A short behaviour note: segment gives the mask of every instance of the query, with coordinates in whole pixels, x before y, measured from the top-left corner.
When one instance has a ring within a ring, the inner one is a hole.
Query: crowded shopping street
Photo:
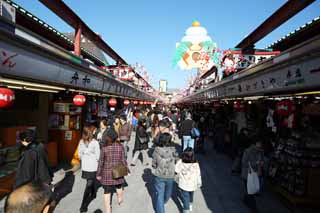
[[[0,0],[0,213],[208,213],[320,213],[320,0],[268,0],[220,1],[202,0],[191,2],[179,0],[150,1],[146,0],[133,1],[11,0]]]

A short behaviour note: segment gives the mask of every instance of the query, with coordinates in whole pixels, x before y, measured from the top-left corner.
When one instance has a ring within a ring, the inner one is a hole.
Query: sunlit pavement
[[[204,155],[199,155],[198,158],[200,161],[202,173],[203,187],[195,192],[193,212],[198,213],[248,213],[249,211],[242,202],[242,183],[239,177],[230,175],[231,161],[226,156],[217,154],[210,150]],[[131,175],[126,178],[129,185],[125,190],[124,202],[120,207],[117,203],[116,194],[113,198],[113,213],[127,212],[128,213],[150,213],[154,212],[152,198],[154,196],[153,183],[152,185],[153,178],[151,172],[151,158],[149,158],[149,167],[143,167],[139,161],[136,167],[131,168]],[[79,212],[80,206],[85,185],[85,181],[81,177],[80,171],[77,175],[74,187],[73,192],[64,198],[57,207],[55,212],[60,213],[70,213]],[[266,192],[257,198],[257,202],[261,213],[285,213],[289,212],[280,202],[274,194]],[[165,206],[167,213],[178,213],[181,209],[181,203],[177,193],[174,193],[171,200]],[[103,196],[103,191],[100,187],[96,199],[90,204],[88,212],[94,212],[99,209],[104,211]],[[133,139],[130,144],[130,150],[129,161],[130,163],[133,144]],[[3,200],[1,204],[3,205]]]

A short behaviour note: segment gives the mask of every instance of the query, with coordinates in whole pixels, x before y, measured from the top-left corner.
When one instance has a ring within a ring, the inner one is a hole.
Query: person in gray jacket
[[[159,136],[159,140],[154,151],[152,164],[154,177],[154,181],[156,194],[156,205],[155,207],[156,213],[163,213],[165,212],[164,208],[164,204],[167,203],[171,196],[174,182],[175,170],[175,165],[178,155],[174,144],[172,141],[172,136],[168,133],[163,133]]]
[[[255,143],[245,150],[242,159],[242,163],[241,176],[244,182],[245,193],[243,201],[250,209],[252,213],[256,213],[258,212],[254,195],[249,195],[247,192],[247,179],[249,167],[249,163],[254,171],[258,173],[259,177],[260,175],[261,177],[263,168],[264,160],[264,154],[262,146],[263,145],[261,140],[258,137],[254,139]]]

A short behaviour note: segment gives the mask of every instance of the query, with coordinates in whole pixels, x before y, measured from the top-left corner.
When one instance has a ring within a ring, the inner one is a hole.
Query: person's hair
[[[106,119],[101,119],[100,122],[101,123],[105,126],[107,127],[108,125],[108,123]]]
[[[170,120],[166,118],[167,119],[164,119],[159,122],[159,126],[162,127],[168,128],[172,125],[171,124]]]
[[[109,130],[108,128],[106,135],[107,133],[106,137],[105,146],[109,146],[113,144],[118,142],[118,135],[114,129],[115,128],[110,128]]]
[[[123,115],[120,116],[120,120],[127,121],[127,116],[123,114]]]
[[[162,133],[161,135],[160,133],[159,139],[157,145],[160,147],[165,147],[174,146],[174,143],[172,141],[172,136],[168,133]]]
[[[181,155],[181,158],[183,163],[195,163],[198,161],[195,158],[195,156],[192,148],[188,147],[188,149],[187,147]]]
[[[153,127],[157,127],[159,124],[159,118],[157,114],[154,114],[152,124]]]
[[[19,137],[20,141],[26,141],[26,142],[30,143],[34,142],[34,131],[32,130],[26,130],[24,131],[19,134]]]
[[[145,117],[143,117],[138,120],[138,125],[141,126],[145,127],[145,125],[144,125],[147,121]]]
[[[43,212],[44,208],[49,204],[52,193],[50,189],[47,185],[39,183],[30,183],[23,185],[11,192],[7,198],[5,203],[4,212],[7,213],[25,213],[30,212],[35,213],[39,213]]]
[[[84,126],[82,133],[82,140],[85,142],[90,142],[93,138],[93,132],[91,127],[89,126]]]

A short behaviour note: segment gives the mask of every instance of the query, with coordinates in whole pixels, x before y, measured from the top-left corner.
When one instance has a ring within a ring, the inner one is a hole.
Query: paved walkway
[[[242,204],[242,188],[241,181],[238,176],[231,176],[230,173],[231,162],[226,156],[217,154],[212,151],[208,151],[205,156],[197,156],[200,161],[203,181],[203,187],[199,190],[195,192],[194,205],[194,213],[249,213],[248,209]],[[124,203],[120,206],[117,205],[115,196],[113,200],[113,213],[150,213],[154,212],[152,199],[154,195],[154,191],[152,181],[151,167],[143,167],[139,161],[137,166],[131,169],[131,175],[126,178],[129,185],[125,190]],[[73,192],[63,199],[57,207],[55,212],[60,213],[73,213],[78,212],[80,205],[85,185],[85,181],[81,178],[81,174],[78,172],[76,179]],[[260,212],[265,213],[287,213],[289,212],[277,199],[273,194],[267,192],[256,199],[259,205]],[[166,213],[179,213],[181,206],[177,193],[174,193],[171,199],[166,206]],[[99,209],[103,211],[103,190],[100,188],[96,199],[90,204],[89,209],[90,213],[94,212]],[[133,140],[130,145],[130,150],[132,150],[133,144]],[[131,159],[131,153],[130,151],[129,163]],[[0,207],[4,204],[2,200]]]

